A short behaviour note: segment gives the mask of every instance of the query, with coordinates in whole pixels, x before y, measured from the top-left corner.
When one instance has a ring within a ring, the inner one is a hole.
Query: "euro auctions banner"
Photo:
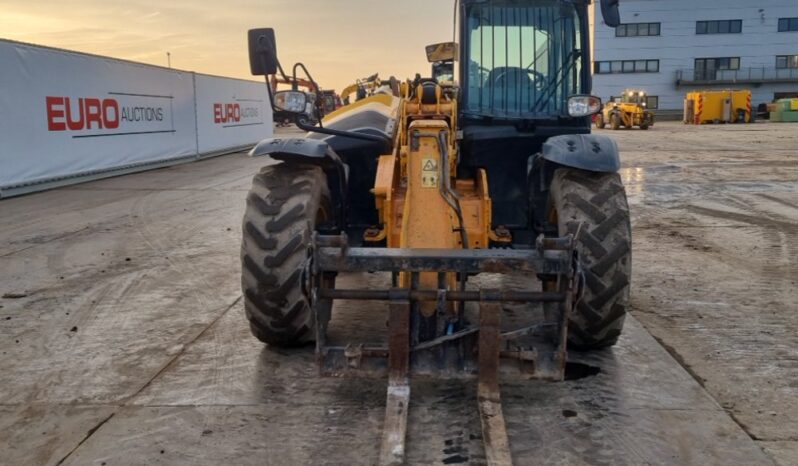
[[[197,139],[194,109],[193,77],[191,73],[0,40],[0,188],[45,180],[192,156],[197,155]]]
[[[201,154],[211,153],[229,148],[255,144],[262,139],[273,136],[272,114],[265,82],[260,83],[249,81],[195,74],[195,83],[198,138],[198,149]]]

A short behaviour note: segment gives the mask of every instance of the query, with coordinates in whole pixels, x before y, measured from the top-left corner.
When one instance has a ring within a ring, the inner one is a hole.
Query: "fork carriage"
[[[418,375],[473,376],[479,372],[478,348],[479,325],[471,325],[461,311],[468,302],[478,302],[481,316],[484,307],[497,306],[502,303],[548,303],[557,307],[554,319],[499,333],[497,345],[500,356],[508,370],[514,367],[527,378],[562,380],[565,365],[568,313],[574,302],[578,265],[575,260],[572,237],[538,239],[538,248],[526,250],[494,249],[455,250],[451,249],[372,248],[348,248],[345,235],[335,236],[315,235],[310,265],[312,307],[316,317],[316,350],[321,374],[334,376],[365,372],[380,376],[392,372],[392,352],[407,352],[408,371]],[[333,301],[338,299],[388,302],[391,341],[385,346],[369,346],[353,341],[345,346],[328,346],[326,334]],[[447,289],[446,274],[508,273],[513,271],[537,274],[544,282],[553,284],[551,291],[518,291]],[[343,289],[325,286],[324,274],[343,272],[376,272],[409,273],[411,286],[407,288],[365,289]],[[422,288],[419,283],[419,273],[434,272],[438,274],[440,288]],[[418,308],[420,302],[436,302],[436,312],[430,316],[423,315]],[[394,339],[396,325],[403,327],[403,337]],[[447,303],[458,303],[455,313]]]
[[[346,235],[323,236],[316,233],[308,267],[312,309],[316,319],[316,354],[321,373],[330,376],[359,374],[388,375],[388,390],[379,464],[402,464],[410,393],[410,375],[478,378],[478,401],[486,452],[490,464],[511,464],[509,445],[502,412],[499,385],[500,373],[512,372],[520,377],[562,381],[565,371],[568,315],[578,296],[580,274],[572,236],[557,238],[538,238],[536,248],[527,250],[493,249],[349,248]],[[327,345],[326,332],[333,304],[336,299],[388,301],[388,341],[386,346],[368,346],[356,341],[340,347]],[[518,291],[448,289],[447,274],[456,273],[462,278],[483,273],[507,273],[513,271],[536,273],[549,290],[543,291]],[[408,273],[410,287],[379,289],[343,289],[324,286],[330,283],[325,277],[340,272],[375,272]],[[544,321],[506,331],[501,326],[502,303],[543,303],[553,310]],[[425,288],[420,285],[420,273],[437,272],[438,288]],[[472,325],[465,316],[465,303],[478,302],[478,323]],[[426,316],[419,307],[421,302],[435,302],[435,312]]]

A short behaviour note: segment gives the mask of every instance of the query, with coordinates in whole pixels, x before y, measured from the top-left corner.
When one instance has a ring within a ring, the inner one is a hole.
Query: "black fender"
[[[541,157],[548,161],[564,166],[597,172],[616,173],[620,168],[620,157],[618,147],[615,141],[608,136],[592,134],[576,134],[550,137],[542,146]]]
[[[338,212],[336,216],[337,228],[342,229],[346,223],[345,214],[347,206],[346,194],[347,190],[348,167],[327,143],[319,140],[304,138],[269,138],[261,141],[249,151],[249,155],[254,157],[267,155],[276,160],[289,164],[315,165],[321,167],[327,178],[333,204]]]

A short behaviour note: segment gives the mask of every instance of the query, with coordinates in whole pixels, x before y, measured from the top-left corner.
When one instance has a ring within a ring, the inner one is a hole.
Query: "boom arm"
[[[368,94],[369,92],[373,93],[381,84],[378,74],[375,74],[366,78],[356,80],[356,82],[343,89],[340,95],[346,105],[350,102],[349,95],[362,89]]]
[[[276,92],[278,84],[290,84],[294,90],[299,87],[303,87],[307,89],[311,92],[318,93],[319,89],[317,85],[312,81],[306,79],[300,78],[293,79],[292,77],[287,79],[273,75],[271,79],[271,83],[272,91]]]

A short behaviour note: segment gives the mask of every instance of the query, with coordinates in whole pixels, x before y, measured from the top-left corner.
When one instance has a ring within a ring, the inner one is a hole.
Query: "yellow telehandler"
[[[459,43],[437,48],[430,61],[454,64],[455,79],[421,78],[402,83],[398,93],[376,93],[335,111],[314,127],[297,121],[308,137],[264,139],[250,152],[253,157],[267,156],[280,163],[269,163],[254,178],[243,221],[242,282],[246,313],[253,335],[270,346],[288,346],[315,342],[320,373],[333,376],[375,374],[388,375],[385,418],[378,465],[403,464],[411,375],[476,378],[487,464],[513,464],[500,401],[499,376],[563,380],[569,347],[583,350],[613,346],[620,336],[628,304],[631,269],[631,228],[617,145],[609,137],[590,134],[591,116],[601,111],[601,99],[590,95],[589,0],[460,0],[457,4]],[[388,306],[373,308],[387,314],[388,337],[384,344],[329,342],[326,331],[338,300],[384,301]],[[285,74],[278,60],[274,30],[266,28],[249,31],[251,73],[255,75]],[[351,272],[386,272],[393,284],[385,288],[343,288],[336,283],[338,275]],[[476,289],[471,278],[484,273],[524,275],[528,288]],[[307,97],[303,92],[283,91],[269,94],[275,110],[303,113]],[[620,24],[617,0],[601,0],[606,25]],[[524,310],[508,320],[501,303],[516,303]],[[312,80],[304,64],[296,63],[293,74],[301,70]]]
[[[608,125],[614,130],[616,130],[623,126],[628,129],[636,126],[643,130],[649,129],[654,123],[654,116],[652,112],[647,109],[646,94],[643,90],[627,89],[618,97],[611,97],[609,102],[605,104],[601,112],[595,118],[596,128],[603,129]]]

